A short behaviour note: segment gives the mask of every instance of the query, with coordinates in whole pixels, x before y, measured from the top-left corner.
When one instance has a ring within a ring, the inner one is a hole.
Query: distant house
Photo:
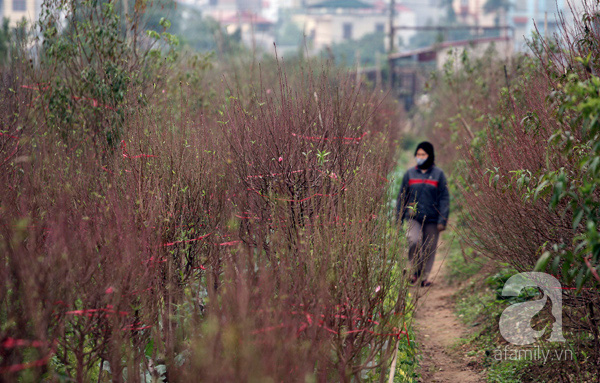
[[[242,40],[246,46],[253,47],[258,47],[267,50],[271,50],[274,39],[274,23],[257,13],[248,10],[244,11],[228,10],[219,10],[214,12],[206,12],[206,14],[212,17],[225,27],[228,33],[232,34],[238,31],[241,33]]]
[[[516,50],[526,50],[526,39],[531,38],[532,34],[537,28],[540,33],[549,37],[560,32],[558,15],[561,11],[569,24],[571,18],[570,5],[577,9],[581,7],[582,0],[511,0],[507,8],[501,8],[493,12],[485,12],[485,5],[488,0],[453,0],[453,8],[458,20],[467,25],[484,27],[485,26],[506,26],[512,29]],[[506,34],[498,32],[498,36]]]
[[[439,43],[429,47],[410,51],[406,51],[390,55],[389,58],[393,63],[394,70],[393,77],[394,88],[397,96],[404,101],[405,109],[409,109],[414,105],[415,97],[422,92],[432,70],[441,69],[452,59],[455,67],[461,66],[460,56],[466,49],[471,57],[480,57],[487,51],[493,48],[496,52],[499,59],[505,60],[512,56],[514,43],[512,37],[489,37],[468,40]]]
[[[29,22],[35,22],[38,18],[40,12],[41,0],[0,0],[0,20],[6,18],[9,20],[11,26],[15,26],[19,21],[26,20]]]
[[[260,15],[250,11],[236,11],[238,12],[219,13],[213,16],[217,21],[223,25],[225,25],[228,32],[232,33],[239,29],[243,34],[255,32],[258,33],[273,33],[273,23]]]
[[[455,13],[458,20],[468,25],[479,25],[490,26],[494,25],[496,16],[492,13],[487,13],[484,11],[484,7],[487,0],[454,0],[452,4]]]
[[[220,10],[228,10],[251,11],[256,12],[260,10],[261,6],[261,0],[185,0],[189,2],[193,2],[198,5],[205,9]]]
[[[450,41],[437,44],[430,47],[410,51],[406,51],[390,55],[389,58],[395,62],[395,66],[400,68],[413,66],[416,64],[420,66],[429,66],[433,69],[443,69],[444,65],[451,59],[457,59],[463,50],[468,50],[472,57],[480,57],[488,50],[493,47],[495,50],[499,59],[504,60],[510,58],[513,54],[513,40],[509,37],[490,37],[488,38],[480,38],[458,41]],[[461,60],[454,60],[458,63]]]
[[[274,20],[266,17],[263,11],[265,6],[270,9],[270,2],[262,0],[187,0],[193,1],[200,7],[203,15],[214,19],[225,28],[228,33],[232,34],[239,31],[241,35],[242,40],[246,46],[262,48],[268,50],[272,50],[274,38]]]
[[[557,16],[559,12],[563,12],[568,11],[567,0],[536,0],[534,1],[516,1],[509,12],[509,23],[514,26],[517,40],[517,49],[521,50],[526,48],[525,38],[530,38],[537,25],[537,27],[541,34],[551,37],[554,33],[559,32]]]
[[[301,28],[311,44],[314,51],[318,51],[335,43],[360,39],[369,33],[389,33],[389,5],[380,0],[373,2],[365,2],[358,0],[327,0],[319,2],[311,2],[303,9],[298,9],[291,19]],[[399,3],[395,9],[394,25],[416,26],[416,15],[411,9]],[[415,32],[410,30],[404,30],[397,35],[396,46],[400,46],[403,42],[407,42]]]

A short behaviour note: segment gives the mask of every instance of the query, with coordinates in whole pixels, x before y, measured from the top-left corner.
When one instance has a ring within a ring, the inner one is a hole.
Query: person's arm
[[[408,200],[408,170],[403,177],[402,184],[397,198],[396,211],[396,223],[400,219],[401,211],[402,213],[402,223],[404,220],[404,209],[406,208],[406,204]]]
[[[440,178],[439,187],[439,199],[438,203],[439,209],[438,228],[445,229],[449,218],[450,198],[446,178],[443,171]]]

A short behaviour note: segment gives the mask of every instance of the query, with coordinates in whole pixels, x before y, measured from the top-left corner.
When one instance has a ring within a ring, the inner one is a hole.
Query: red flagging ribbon
[[[220,246],[232,246],[242,242],[241,240],[236,240],[234,241],[226,242],[218,244]]]
[[[132,156],[128,153],[126,147],[127,145],[124,139],[121,142],[122,153],[123,157],[128,158],[132,158],[153,157],[157,157],[156,155],[140,154],[141,155]]]
[[[49,360],[54,353],[54,347],[57,341],[55,341],[51,351],[47,355],[40,359],[31,362],[0,367],[0,374],[12,373],[35,367],[43,366],[43,365],[47,364]],[[6,338],[0,345],[1,349],[2,348],[8,349],[16,347],[35,347],[37,348],[50,345],[46,342],[37,340],[29,340],[10,338]]]
[[[18,139],[18,137],[5,133],[0,132],[0,136],[6,136],[6,137],[14,139]]]
[[[17,142],[13,150],[12,151],[5,159],[0,165],[4,165],[7,161],[8,162],[11,157],[17,152],[19,145],[19,141],[17,141]],[[0,132],[0,136],[5,136],[11,139],[19,140],[17,139],[20,139],[18,137],[8,134]]]
[[[187,240],[183,240],[172,242],[167,243],[162,245],[163,247],[172,246],[176,244],[182,243],[186,243],[202,240],[212,234],[213,233],[210,233],[206,234],[197,238]]]
[[[145,325],[140,326],[140,323],[135,323],[137,324],[132,324],[124,327],[120,330],[125,331],[138,331],[151,328],[154,326],[149,325]],[[136,327],[134,326],[139,326],[141,327]]]
[[[17,347],[40,347],[48,345],[48,342],[36,340],[17,339],[8,337],[10,338],[5,339],[1,344],[0,342],[0,347],[5,349],[9,349]]]
[[[39,87],[47,84],[36,84],[36,86],[26,85],[22,85],[21,87],[26,89],[37,90],[39,91],[49,89],[50,87],[51,86],[46,86],[42,88]]]
[[[86,316],[91,317],[95,314],[98,314],[105,313],[106,315],[111,314],[117,314],[123,316],[127,316],[129,312],[122,311],[118,311],[114,310],[112,305],[108,305],[106,308],[94,309],[88,309],[68,311],[64,314]]]
[[[2,165],[7,162],[8,162],[11,157],[17,152],[19,146],[19,142],[18,141],[14,149],[13,150],[5,159],[0,165]]]
[[[30,362],[26,363],[13,365],[5,367],[0,367],[0,374],[11,373],[16,372],[35,367],[39,367],[47,364],[49,360],[54,353],[54,350],[44,357],[35,361]]]

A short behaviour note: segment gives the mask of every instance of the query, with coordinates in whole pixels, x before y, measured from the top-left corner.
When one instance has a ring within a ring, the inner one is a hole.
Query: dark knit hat
[[[424,141],[420,143],[419,143],[415,151],[415,156],[419,149],[423,149],[428,155],[428,157],[424,164],[420,166],[417,166],[421,169],[427,169],[434,165],[435,163],[435,154],[433,145],[430,142]]]

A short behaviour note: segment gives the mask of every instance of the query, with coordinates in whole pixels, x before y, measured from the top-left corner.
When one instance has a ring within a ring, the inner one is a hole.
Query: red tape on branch
[[[240,240],[236,240],[234,241],[226,242],[218,244],[220,246],[233,246],[237,244],[243,242]]]
[[[49,360],[55,351],[56,341],[54,341],[51,350],[45,357],[31,362],[0,367],[0,374],[12,373],[35,367],[39,367],[47,364]],[[28,340],[11,338],[7,338],[0,344],[0,348],[9,349],[17,347],[33,347],[37,348],[41,347],[50,346],[50,342],[35,340]]]
[[[19,139],[17,138],[19,137],[15,136],[5,133],[0,132],[0,136],[3,136],[14,139]]]
[[[162,245],[163,247],[172,246],[181,243],[186,243],[202,240],[207,237],[211,235],[213,233],[209,233],[207,234],[206,234],[197,238],[187,240],[183,240],[167,243]]]
[[[18,141],[14,149],[13,150],[5,159],[0,165],[3,165],[9,161],[11,157],[15,155],[18,150],[19,144],[19,142]]]
[[[51,87],[49,86],[45,84],[36,84],[36,86],[26,85],[22,85],[21,87],[26,89],[35,90],[39,91],[48,89]],[[41,88],[39,87],[43,85],[46,85],[45,87]]]
[[[117,314],[121,316],[126,316],[130,313],[123,311],[118,311],[114,310],[112,305],[109,305],[105,308],[95,309],[91,309],[75,310],[66,312],[65,314],[91,317],[95,315],[104,313],[105,315],[112,314]]]
[[[43,358],[38,360],[22,364],[18,364],[5,367],[0,367],[0,374],[11,373],[16,372],[35,367],[40,367],[46,365],[51,357],[54,353],[54,350],[47,355]]]
[[[123,157],[128,158],[132,158],[153,157],[157,157],[156,155],[140,154],[141,155],[132,156],[128,153],[126,148],[127,144],[126,144],[125,140],[121,140],[121,145]]]
[[[5,349],[9,349],[17,347],[40,347],[47,346],[50,344],[47,342],[36,340],[17,339],[8,337],[10,338],[5,339],[1,344],[0,342],[0,347]]]
[[[120,330],[125,331],[139,331],[152,328],[154,326],[149,325],[145,325],[141,326],[140,325],[142,324],[140,323],[135,323],[137,324],[132,324],[124,327]],[[134,326],[136,326],[140,326],[139,328]]]
[[[159,258],[153,256],[149,258],[149,259],[141,263],[150,263],[148,264],[157,263],[165,263],[167,262],[166,258],[157,259]]]

